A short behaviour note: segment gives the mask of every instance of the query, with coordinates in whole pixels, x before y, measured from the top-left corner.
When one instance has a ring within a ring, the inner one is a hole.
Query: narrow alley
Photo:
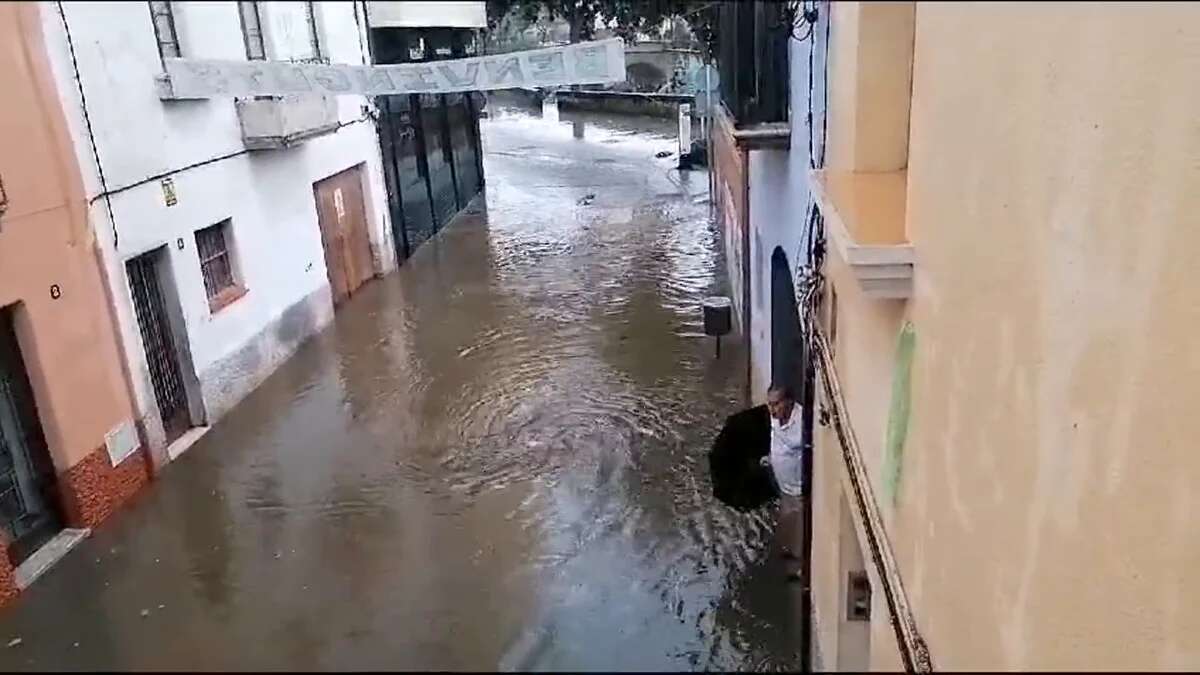
[[[743,406],[747,363],[737,344],[727,344],[719,361],[701,330],[700,300],[724,290],[719,231],[710,223],[704,172],[681,173],[655,152],[675,149],[673,122],[539,111],[495,104],[483,125],[487,187],[484,197],[391,275],[374,281],[340,308],[334,325],[313,339],[135,499],[0,615],[0,661],[1,669],[788,669],[798,667],[797,593],[769,557],[771,513],[738,514],[712,500],[705,454],[724,417]]]

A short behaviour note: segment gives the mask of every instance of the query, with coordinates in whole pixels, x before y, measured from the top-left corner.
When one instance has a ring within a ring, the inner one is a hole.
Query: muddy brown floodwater
[[[1,669],[771,669],[797,668],[798,589],[787,584],[770,550],[772,512],[736,513],[712,500],[705,453],[725,416],[743,406],[745,357],[735,342],[715,361],[712,342],[701,335],[700,299],[724,290],[719,234],[708,219],[706,174],[673,171],[675,157],[656,159],[655,152],[676,148],[671,121],[546,113],[493,104],[492,118],[483,121],[487,196],[392,275],[373,282],[339,309],[334,325],[310,342],[137,498],[0,615],[0,646],[19,636],[21,644],[0,650]]]

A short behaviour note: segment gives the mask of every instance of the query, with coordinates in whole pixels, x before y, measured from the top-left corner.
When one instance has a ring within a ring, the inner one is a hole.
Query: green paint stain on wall
[[[891,397],[886,431],[882,475],[884,495],[887,501],[894,506],[898,495],[902,471],[904,447],[907,435],[911,410],[911,373],[916,339],[915,330],[910,321],[906,322],[898,335],[894,364]]]

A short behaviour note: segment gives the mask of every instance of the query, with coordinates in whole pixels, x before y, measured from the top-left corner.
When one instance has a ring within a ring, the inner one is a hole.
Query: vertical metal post
[[[679,111],[678,127],[679,139],[679,155],[690,152],[691,148],[691,105],[687,104],[679,104]]]

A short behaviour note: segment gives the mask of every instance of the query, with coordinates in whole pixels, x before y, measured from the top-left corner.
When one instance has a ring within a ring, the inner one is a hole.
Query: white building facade
[[[774,365],[778,360],[779,342],[788,340],[775,324],[779,321],[792,321],[791,317],[780,317],[779,302],[794,304],[794,299],[783,298],[779,277],[781,266],[789,278],[795,279],[799,267],[807,263],[805,238],[809,231],[812,203],[808,187],[808,176],[811,164],[819,161],[823,142],[823,35],[824,23],[820,23],[805,40],[788,39],[788,83],[789,117],[781,132],[788,136],[788,148],[768,147],[749,148],[747,152],[749,205],[750,273],[749,295],[750,307],[751,390],[753,403],[766,402],[766,390],[774,379],[781,379]],[[779,366],[794,369],[799,363],[790,362]],[[814,71],[810,92],[810,60]],[[817,156],[810,158],[810,135],[812,152]],[[813,119],[811,126],[808,117],[811,111]]]
[[[101,254],[143,432],[160,464],[187,444],[169,445],[218,419],[333,318],[335,304],[349,297],[363,282],[396,266],[372,102],[360,96],[161,101],[156,84],[165,58],[315,60],[333,63],[369,64],[363,2],[67,2],[42,4],[42,18],[57,84],[89,195],[91,228]]]
[[[714,202],[725,245],[729,282],[739,331],[746,337],[748,397],[751,404],[765,403],[767,388],[773,383],[798,385],[801,354],[794,284],[799,268],[805,264],[812,203],[807,184],[810,168],[821,161],[824,132],[824,15],[819,16],[811,30],[801,30],[799,17],[779,18],[785,6],[783,2],[719,2],[720,31],[717,58],[721,81],[721,97],[711,130]],[[762,25],[776,26],[794,20],[798,27],[792,31],[775,28],[763,32]],[[760,55],[745,45],[765,44]]]

